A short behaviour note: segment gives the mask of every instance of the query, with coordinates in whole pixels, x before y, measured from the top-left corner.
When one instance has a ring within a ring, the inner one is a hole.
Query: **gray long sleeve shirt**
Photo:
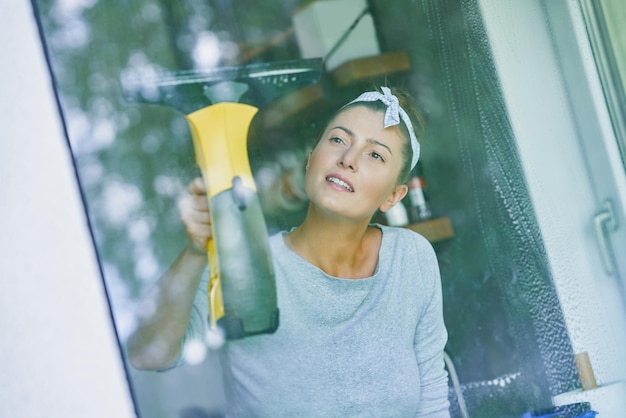
[[[421,236],[409,230],[379,226],[383,233],[378,265],[373,277],[355,280],[337,278],[328,275],[293,252],[284,244],[284,232],[270,238],[276,276],[280,323],[279,329],[273,334],[255,336],[228,342],[223,349],[226,394],[229,400],[229,416],[258,417],[417,417],[449,418],[447,373],[444,368],[443,351],[447,336],[443,320],[441,288],[438,265],[431,245]],[[203,283],[196,299],[187,339],[200,335],[206,325],[207,308],[206,287]]]

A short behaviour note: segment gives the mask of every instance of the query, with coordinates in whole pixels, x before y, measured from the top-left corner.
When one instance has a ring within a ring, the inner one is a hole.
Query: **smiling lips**
[[[347,181],[337,177],[331,175],[326,177],[326,181],[330,182],[343,188],[350,192],[354,192],[353,188]]]

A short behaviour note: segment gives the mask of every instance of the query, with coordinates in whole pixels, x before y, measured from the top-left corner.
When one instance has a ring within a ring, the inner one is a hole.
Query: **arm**
[[[129,339],[127,345],[130,362],[136,368],[146,370],[160,370],[174,365],[180,356],[181,345],[189,323],[194,299],[207,264],[207,243],[211,235],[210,228],[210,218],[204,185],[201,179],[194,179],[179,202],[181,218],[185,226],[189,242],[176,260],[139,304],[137,327]]]
[[[444,366],[443,351],[448,338],[443,318],[441,281],[437,261],[431,246],[425,261],[428,266],[429,274],[425,280],[430,281],[431,295],[416,328],[415,345],[416,355],[420,372],[421,390],[421,400],[416,417],[443,418],[449,418],[448,383],[448,376]]]

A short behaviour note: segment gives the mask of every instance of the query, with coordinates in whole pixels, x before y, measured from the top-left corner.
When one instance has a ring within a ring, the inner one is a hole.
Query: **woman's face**
[[[377,209],[386,211],[403,198],[407,190],[406,185],[397,185],[397,179],[403,163],[403,149],[406,141],[396,127],[383,128],[383,113],[374,111],[362,106],[352,106],[341,112],[329,123],[316,147],[311,153],[308,160],[305,185],[307,194],[314,205],[322,211],[354,220],[369,219]]]

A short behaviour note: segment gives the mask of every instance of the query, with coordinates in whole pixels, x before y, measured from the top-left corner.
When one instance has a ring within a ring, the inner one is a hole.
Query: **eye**
[[[341,138],[334,136],[329,138],[329,141],[334,143],[343,144],[344,142]]]
[[[371,157],[373,158],[381,161],[384,162],[385,160],[382,155],[374,151],[373,150],[370,154]]]

